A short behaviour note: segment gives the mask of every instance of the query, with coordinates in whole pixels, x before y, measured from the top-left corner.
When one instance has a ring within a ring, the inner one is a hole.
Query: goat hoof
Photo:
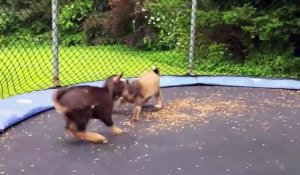
[[[131,121],[131,123],[134,123],[139,122],[139,119],[135,118],[132,118]]]
[[[115,135],[121,135],[123,132],[124,131],[119,128],[117,128],[114,132]]]
[[[155,108],[159,110],[162,109],[162,105],[155,105]]]
[[[117,135],[121,135],[123,132],[123,130],[115,126],[111,126],[113,127],[110,127],[110,131],[114,134]]]
[[[107,138],[101,135],[99,135],[95,137],[93,141],[96,143],[106,143],[109,141],[106,139]]]
[[[105,137],[102,135],[97,133],[91,132],[86,132],[84,136],[85,136],[85,138],[81,138],[81,139],[90,141],[96,143],[106,143],[107,141],[106,137]]]

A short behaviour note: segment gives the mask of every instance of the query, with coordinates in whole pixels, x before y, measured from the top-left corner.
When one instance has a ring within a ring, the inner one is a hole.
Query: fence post
[[[58,16],[59,8],[58,10],[59,3],[58,5],[58,0],[52,0],[52,43],[53,61],[53,85],[56,87],[60,85],[59,76],[59,60],[58,56],[59,52],[58,43]]]
[[[190,38],[189,55],[189,60],[188,73],[189,75],[193,75],[193,65],[194,57],[195,41],[196,24],[196,20],[197,4],[197,0],[192,0],[192,6],[191,17],[191,21]]]

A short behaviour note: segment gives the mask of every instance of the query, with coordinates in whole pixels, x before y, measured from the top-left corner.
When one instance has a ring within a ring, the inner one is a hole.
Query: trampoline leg
[[[123,133],[122,129],[119,128],[114,125],[110,127],[109,128],[110,132],[111,132],[116,135],[119,135]]]

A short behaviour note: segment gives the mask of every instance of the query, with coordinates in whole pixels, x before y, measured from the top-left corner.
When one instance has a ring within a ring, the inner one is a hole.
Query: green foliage
[[[295,57],[290,55],[289,51],[287,51],[283,52],[279,50],[275,50],[271,47],[265,47],[265,50],[259,53],[257,53],[253,52],[250,56],[250,57],[247,63],[248,64],[254,67],[257,66],[265,67],[264,73],[265,71],[269,76],[272,75],[292,75],[295,77],[300,77],[300,57]]]
[[[19,40],[27,42],[33,42],[33,36],[29,30],[27,29],[21,29],[17,31],[15,37],[16,38]]]
[[[7,45],[8,43],[8,42],[5,37],[4,35],[0,35],[0,46]]]
[[[188,0],[174,0],[170,1],[166,0],[163,0],[158,3],[150,3],[149,8],[151,15],[147,18],[149,23],[160,29],[159,40],[155,46],[158,49],[162,49],[186,48],[188,43],[189,30],[190,16],[190,12]]]
[[[13,26],[16,25],[15,22],[17,18],[18,17],[14,14],[9,12],[7,13],[1,13],[0,16],[0,33],[4,33],[8,31],[9,30],[11,30],[17,26]]]
[[[217,24],[221,23],[222,19],[221,13],[219,11],[215,10],[208,11],[202,10],[197,10],[197,25],[202,26],[200,27],[209,26],[213,26]]]
[[[278,0],[273,4],[263,1],[240,0],[236,1],[228,0],[198,0],[196,27],[196,43],[195,64],[196,72],[200,74],[222,74],[275,77],[300,77],[300,58],[292,55],[293,44],[290,40],[291,34],[300,34],[299,6],[293,1]],[[86,42],[90,45],[103,45],[121,43],[140,26],[154,28],[156,31],[143,36],[142,31],[135,48],[142,48],[150,53],[166,50],[165,52],[179,53],[181,55],[176,57],[177,63],[169,56],[159,60],[169,65],[181,67],[182,69],[187,67],[187,55],[190,36],[191,10],[191,0],[158,0],[135,1],[139,9],[127,5],[119,7],[118,15],[112,9],[105,11],[106,15],[102,11],[100,16],[91,16],[95,13],[92,0],[61,0],[59,21],[60,33],[60,42],[64,46],[86,47]],[[51,1],[41,0],[0,0],[2,7],[0,7],[0,44],[4,45],[17,40],[26,44],[51,42],[50,30],[51,16]],[[240,40],[250,52],[243,63],[235,63],[233,54],[228,48],[228,44],[218,44],[214,38],[209,36],[212,29],[228,25],[239,28],[238,32],[219,32],[223,35],[232,35]],[[142,21],[146,18],[147,24],[141,23],[134,29],[130,26],[135,18],[136,12],[147,12],[141,15]],[[108,34],[107,29],[116,29],[117,33],[125,32],[117,37]],[[255,47],[252,36],[257,36],[259,44]],[[158,57],[153,57],[151,61],[156,61]],[[113,27],[109,27],[110,22],[114,23]],[[142,5],[144,1],[147,5]]]
[[[80,27],[81,23],[82,23],[84,18],[85,18],[91,13],[93,5],[93,1],[91,0],[75,0],[75,1],[71,3],[64,6],[63,7],[61,10],[61,12],[59,18],[59,23],[62,30],[78,30]]]
[[[252,18],[257,12],[255,8],[254,7],[247,4],[241,7],[235,7],[231,10],[227,11],[224,11],[222,14],[222,20],[227,24],[234,24],[242,22],[245,22]]]
[[[212,44],[208,47],[208,52],[209,52],[207,56],[208,56],[209,59],[211,59],[215,60],[220,61],[225,58],[224,57],[224,56],[228,51],[225,45],[215,44],[216,43]]]
[[[215,43],[210,43],[212,44],[201,45],[201,46],[196,48],[196,52],[195,57],[196,58],[195,63],[195,68],[202,71],[210,71],[214,72],[222,63],[226,62],[225,58],[224,57],[229,54],[227,49],[226,45],[217,44]]]
[[[235,7],[230,10],[226,11],[219,11],[218,9],[214,9],[207,11],[207,9],[201,9],[197,10],[197,23],[199,26],[206,27],[210,27],[214,26],[218,24],[237,24],[245,22],[248,22],[257,13],[256,9],[248,4],[239,7]]]
[[[255,33],[259,34],[261,40],[266,41],[270,40],[274,38],[281,39],[287,39],[288,36],[286,36],[282,35],[281,30],[284,24],[278,17],[275,17],[271,15],[267,15],[263,16],[260,16],[256,17],[251,20],[252,24],[251,26],[245,26],[244,25],[243,30],[250,33]],[[285,37],[287,38],[282,38]]]
[[[81,33],[77,33],[69,34],[71,33],[65,34],[63,34],[61,38],[60,36],[62,42],[61,42],[63,46],[69,46],[84,45],[86,42],[86,35],[84,33],[80,32]]]
[[[143,41],[142,45],[144,46],[145,50],[151,50],[153,48],[154,44],[150,37],[148,36],[146,36],[144,37],[142,43]]]
[[[44,22],[36,21],[31,24],[33,25],[30,25],[30,29],[31,33],[35,34],[39,34],[43,33],[47,31],[49,31],[49,26],[45,25],[45,24]]]
[[[31,30],[22,28],[22,29],[17,30],[13,35],[6,36],[1,39],[1,34],[0,37],[0,44],[6,45],[10,44],[11,46],[16,43],[24,45],[22,46],[24,47],[30,47],[31,44],[50,44],[51,42],[51,37],[50,33],[47,32],[39,34],[33,34]]]
[[[51,23],[51,10],[50,1],[40,0],[33,1],[31,0],[2,0],[0,11],[0,44],[3,45],[13,44],[15,42],[23,42],[26,48],[29,43],[40,43],[38,44],[49,42],[51,38],[50,38],[48,33],[51,29],[48,24]]]
[[[251,52],[244,64],[239,64],[235,63],[230,59],[225,59],[231,56],[224,45],[218,45],[213,43],[207,48],[202,48],[203,53],[198,52],[196,63],[195,68],[195,73],[207,75],[234,75],[243,76],[266,77],[278,77],[300,78],[300,57],[295,57],[291,56],[288,52],[275,51],[270,47],[259,53],[255,52]]]

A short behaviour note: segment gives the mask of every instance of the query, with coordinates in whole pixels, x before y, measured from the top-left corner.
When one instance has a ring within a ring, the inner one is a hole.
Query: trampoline
[[[164,107],[160,112],[153,109],[154,100],[150,101],[144,108],[140,122],[133,125],[128,123],[132,109],[131,105],[126,105],[114,112],[114,120],[117,125],[127,131],[121,136],[113,136],[100,121],[90,121],[89,130],[96,131],[108,137],[108,144],[95,144],[79,141],[70,136],[65,134],[63,118],[53,110],[49,110],[38,115],[8,129],[1,135],[0,154],[0,174],[7,174],[11,175],[26,174],[30,175],[37,174],[49,175],[62,174],[103,175],[126,174],[133,175],[137,174],[150,175],[156,174],[171,175],[197,175],[201,174],[210,175],[223,175],[227,174],[236,175],[299,175],[300,153],[300,91],[239,87],[209,86],[198,86],[166,87],[162,89],[164,97]]]

